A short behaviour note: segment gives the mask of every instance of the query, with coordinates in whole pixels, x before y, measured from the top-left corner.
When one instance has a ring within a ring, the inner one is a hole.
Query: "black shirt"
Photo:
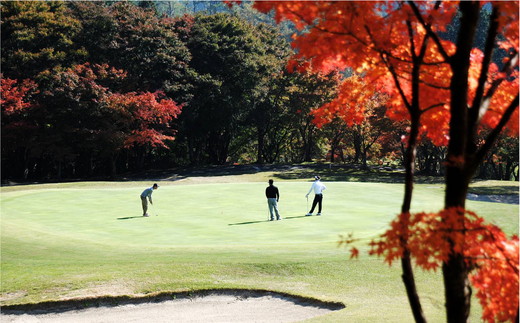
[[[273,185],[271,185],[267,187],[265,193],[267,198],[279,198],[279,192],[277,187]]]

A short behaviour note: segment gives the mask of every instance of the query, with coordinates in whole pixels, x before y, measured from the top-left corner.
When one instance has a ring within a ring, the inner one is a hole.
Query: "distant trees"
[[[39,72],[58,66],[69,66],[75,61],[85,56],[85,51],[75,46],[73,39],[80,31],[80,22],[69,13],[65,2],[53,1],[9,1],[1,3],[1,52],[2,74],[14,79],[34,78]]]
[[[186,8],[187,13],[203,10],[207,13],[194,16],[173,14],[176,18],[161,14],[165,9],[164,4],[153,6],[138,2],[32,2],[18,1],[2,3],[2,80],[3,114],[2,178],[41,179],[104,176],[115,176],[118,172],[189,164],[221,164],[229,162],[300,162],[322,157],[326,148],[322,132],[313,124],[310,112],[323,104],[335,89],[337,77],[332,75],[306,74],[285,70],[287,59],[293,53],[287,41],[287,31],[283,34],[271,24],[262,23],[266,18],[255,13],[250,5],[238,10],[236,16],[222,11],[231,11],[220,3],[206,3],[199,7]],[[24,107],[14,109],[16,100]]]
[[[519,138],[506,133],[500,135],[497,139],[497,144],[491,150],[479,168],[478,174],[480,178],[483,178],[499,180],[513,180],[518,181],[519,177],[519,162],[518,158],[519,154]]]
[[[37,123],[29,117],[36,108],[32,98],[37,92],[37,84],[28,79],[21,81],[5,78],[1,78],[1,95],[0,99],[1,113],[1,129],[2,143],[1,147],[2,159],[2,172],[4,175],[7,171],[21,178],[28,177],[28,156],[32,148],[38,144],[35,141],[37,130]]]
[[[335,99],[313,111],[314,123],[321,127],[333,128],[331,144],[331,161],[339,145],[351,146],[353,153],[352,159],[355,164],[359,163],[368,170],[368,155],[374,155],[375,159],[380,159],[384,153],[381,145],[393,146],[400,141],[400,136],[394,132],[399,128],[397,122],[393,121],[386,116],[388,98],[382,93],[370,85],[365,83],[360,75],[351,75],[342,79],[338,87],[338,94]],[[371,154],[372,150],[380,153]]]
[[[82,29],[76,36],[75,40],[77,45],[85,49],[88,54],[86,61],[94,63],[106,64],[125,71],[127,76],[123,85],[125,90],[138,91],[161,91],[180,102],[186,102],[188,98],[189,86],[189,63],[191,59],[191,55],[186,45],[180,36],[181,30],[179,21],[169,18],[158,18],[153,10],[139,7],[127,2],[117,2],[109,7],[99,2],[70,2],[71,12],[81,23]]]
[[[288,45],[279,36],[274,29],[265,25],[254,26],[243,20],[223,14],[208,16],[196,16],[188,37],[187,45],[192,55],[190,65],[194,72],[193,88],[193,96],[181,118],[184,124],[181,134],[186,136],[186,144],[191,163],[205,163],[222,164],[226,162],[230,155],[236,155],[251,138],[247,134],[253,123],[258,109],[262,109],[262,103],[270,86],[271,78],[282,70],[289,52]]]
[[[324,134],[317,126],[314,122],[314,116],[310,113],[332,99],[335,93],[338,80],[338,76],[334,73],[299,72],[295,72],[289,75],[290,82],[286,93],[288,101],[289,113],[288,117],[289,123],[288,139],[287,154],[288,161],[305,162],[310,162],[317,156],[325,156],[321,151],[323,148]]]
[[[122,150],[128,152],[123,170],[140,158],[136,152],[150,151],[159,147],[167,148],[165,141],[174,139],[171,122],[180,112],[180,107],[171,97],[183,98],[187,92],[182,90],[187,74],[186,69],[190,54],[174,31],[175,25],[171,19],[160,20],[153,12],[125,3],[117,3],[111,6],[100,3],[30,2],[2,2],[2,97],[18,88],[19,102],[27,102],[27,108],[12,109],[14,100],[10,99],[2,108],[5,125],[2,130],[2,178],[53,178],[115,175]],[[25,84],[31,84],[32,94],[20,87]]]
[[[402,138],[406,125],[402,124],[399,131],[385,114],[395,102],[373,97],[379,103],[367,103],[352,93],[350,104],[359,104],[359,110],[371,115],[358,124],[359,114],[339,115],[332,110],[327,118],[336,118],[335,122],[322,126],[323,106],[334,107],[333,98],[344,89],[354,88],[351,69],[336,73],[303,71],[311,62],[305,58],[286,67],[293,50],[289,45],[291,35],[300,33],[292,22],[276,26],[273,16],[261,15],[248,3],[230,8],[221,2],[187,3],[160,2],[152,4],[145,1],[97,2],[81,1],[59,2],[8,1],[2,4],[1,30],[2,96],[7,99],[8,83],[14,88],[31,86],[22,96],[27,108],[10,112],[2,106],[2,179],[113,176],[120,172],[141,170],[146,168],[196,164],[306,162],[318,160],[364,164],[403,163]],[[142,103],[145,97],[155,101],[149,109],[161,120],[161,100],[173,103],[172,118],[163,122],[148,122],[139,114],[132,115],[135,123],[129,124],[128,114],[115,112],[115,105],[127,113],[133,99]],[[435,150],[420,140],[416,166],[420,172],[430,173],[439,168]],[[508,154],[513,159],[499,171],[496,157],[487,161],[479,174],[489,177],[499,173],[518,174],[513,154]],[[148,129],[154,139],[148,142],[136,140],[133,145],[124,144],[130,132]],[[504,162],[506,152],[502,150],[497,156]]]

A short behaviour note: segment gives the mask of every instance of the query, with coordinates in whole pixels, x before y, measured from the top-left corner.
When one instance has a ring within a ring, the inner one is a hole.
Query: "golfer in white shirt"
[[[153,191],[157,189],[159,187],[156,183],[151,187],[146,189],[142,192],[140,196],[142,203],[143,215],[144,217],[148,217],[149,216],[147,212],[148,206],[148,204],[147,197],[149,201],[153,206],[152,197],[152,195]]]
[[[307,199],[309,195],[314,189],[315,197],[313,201],[311,210],[305,215],[308,216],[312,216],[315,208],[318,203],[318,213],[315,215],[319,216],[321,215],[322,205],[323,196],[323,192],[326,188],[326,187],[322,182],[321,184],[320,178],[319,176],[315,176],[315,180],[306,196]]]

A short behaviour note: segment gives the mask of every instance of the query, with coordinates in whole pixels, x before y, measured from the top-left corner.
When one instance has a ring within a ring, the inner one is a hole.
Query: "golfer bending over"
[[[305,215],[308,216],[312,216],[312,214],[317,204],[319,204],[317,216],[321,215],[322,206],[323,194],[322,192],[326,189],[326,186],[322,183],[320,182],[320,178],[319,176],[315,176],[315,180],[306,196],[307,199],[309,195],[314,189],[315,197],[312,204],[311,210]]]
[[[269,211],[270,213],[270,221],[274,221],[274,220],[273,208],[275,212],[277,221],[278,220],[282,220],[279,214],[277,203],[279,200],[279,191],[277,187],[273,185],[273,180],[271,179],[268,181],[269,185],[266,189],[265,193],[267,198]]]
[[[147,217],[149,216],[147,213],[148,206],[147,197],[149,201],[153,206],[152,198],[152,194],[154,190],[158,188],[158,186],[155,182],[152,187],[146,189],[142,192],[140,196],[142,203],[143,212],[143,216]]]

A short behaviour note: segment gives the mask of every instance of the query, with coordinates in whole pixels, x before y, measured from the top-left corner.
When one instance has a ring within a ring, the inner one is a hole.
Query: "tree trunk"
[[[355,164],[359,163],[359,160],[362,154],[361,151],[361,140],[360,135],[356,132],[354,132],[353,135],[353,143],[355,152],[354,161]]]
[[[263,151],[264,153],[264,144],[265,132],[259,125],[257,128],[257,139],[258,143],[257,152],[257,163],[259,164],[263,164],[264,162]]]
[[[336,138],[333,138],[330,145],[330,162],[333,163],[334,163],[335,159],[335,155],[337,144]]]
[[[471,290],[468,278],[468,269],[462,254],[458,253],[451,253],[449,260],[442,265],[443,272],[447,315],[447,322],[451,323],[460,322],[467,322],[470,312]],[[465,207],[465,203],[469,182],[468,178],[460,167],[452,166],[448,166],[446,170],[446,185],[445,208],[456,207]],[[460,221],[464,221],[464,214],[460,214]]]
[[[27,180],[29,173],[29,150],[28,148],[24,148],[23,151],[23,179],[26,180]]]
[[[110,177],[114,179],[117,173],[117,160],[118,154],[116,153],[114,153],[110,155]]]
[[[464,208],[469,179],[466,168],[472,162],[467,154],[469,121],[468,114],[468,79],[470,63],[470,55],[479,16],[480,6],[479,2],[470,2],[460,1],[460,8],[461,14],[460,29],[457,41],[457,49],[450,62],[453,74],[450,83],[451,100],[450,109],[451,114],[449,128],[450,140],[448,146],[446,173],[445,208],[458,207]],[[461,253],[452,252],[442,268],[444,281],[447,319],[447,323],[462,323],[468,321],[471,301],[471,290],[468,279],[468,269]],[[459,214],[459,221],[464,221],[464,214]]]
[[[306,162],[312,162],[312,151],[313,141],[312,134],[312,130],[308,129],[307,133],[306,134],[306,138],[304,138],[304,153],[303,160]]]
[[[362,168],[366,170],[367,168],[368,170],[367,159],[367,150],[364,144],[362,147],[361,154],[362,152],[361,158],[362,156]]]
[[[408,224],[412,198],[414,178],[417,138],[419,130],[419,119],[420,117],[418,113],[412,113],[410,135],[408,141],[408,145],[405,152],[405,192],[401,209],[401,212],[407,216],[402,218],[406,223],[403,224],[403,228],[408,228]],[[407,295],[415,322],[420,323],[426,322],[416,287],[410,253],[407,247],[408,233],[406,230],[400,240],[404,250],[401,260],[402,274],[402,279],[406,289]]]
[[[512,161],[510,160],[509,159],[506,163],[505,168],[503,180],[510,180],[513,169],[514,166]]]
[[[57,163],[57,178],[60,179],[62,178],[62,163],[63,162],[59,161]]]

